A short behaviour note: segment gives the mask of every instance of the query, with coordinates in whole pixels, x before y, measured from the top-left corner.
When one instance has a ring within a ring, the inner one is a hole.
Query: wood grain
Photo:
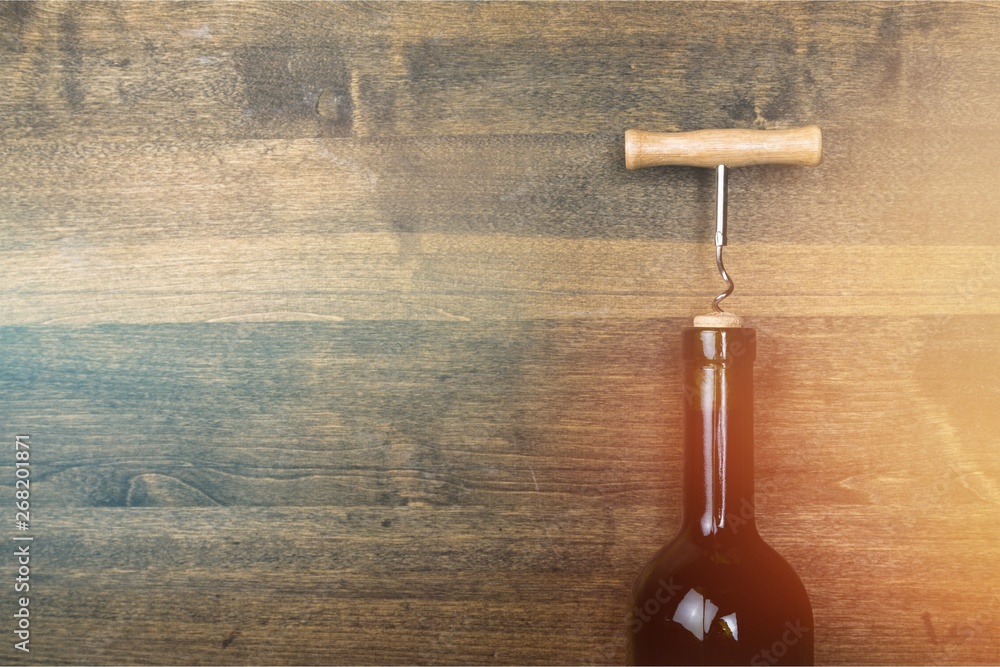
[[[755,165],[732,173],[728,265],[738,288],[728,305],[759,332],[756,380],[758,515],[763,535],[797,568],[813,601],[820,664],[991,664],[1000,656],[1000,389],[1000,194],[995,186],[1000,135],[1000,6],[977,3],[685,3],[48,2],[0,4],[0,376],[5,440],[30,432],[33,449],[32,653],[0,647],[5,663],[55,664],[618,664],[624,660],[627,602],[634,575],[680,521],[679,333],[719,289],[711,247],[713,174],[695,167],[626,172],[622,132],[629,127],[678,132],[709,127],[768,129],[814,124],[824,129],[824,163],[813,169]],[[12,618],[14,600],[0,594],[0,618]],[[0,565],[13,572],[13,549],[4,549]],[[9,493],[12,461],[0,460]]]
[[[10,324],[70,324],[211,321],[259,321],[437,319],[472,320],[599,317],[680,317],[705,310],[724,284],[718,277],[712,246],[668,242],[440,234],[345,234],[207,239],[197,237],[105,245],[98,241],[58,242],[35,248],[0,252],[0,274],[7,289],[0,302]],[[768,316],[790,311],[806,315],[909,315],[1000,313],[1000,283],[986,280],[1000,265],[1000,252],[993,246],[863,246],[734,244],[727,247],[726,262],[739,287],[728,303],[740,313]],[[878,286],[872,286],[872,274],[883,276]]]

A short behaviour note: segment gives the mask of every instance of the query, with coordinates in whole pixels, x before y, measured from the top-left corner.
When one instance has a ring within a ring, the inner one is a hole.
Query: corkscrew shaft
[[[727,243],[727,216],[728,198],[727,194],[728,182],[728,169],[726,165],[721,164],[716,166],[716,223],[715,242],[717,267],[722,278],[727,284],[727,289],[716,297],[712,304],[712,309],[718,313],[724,312],[719,304],[734,291],[734,282],[728,274],[724,266],[722,255],[722,249]]]

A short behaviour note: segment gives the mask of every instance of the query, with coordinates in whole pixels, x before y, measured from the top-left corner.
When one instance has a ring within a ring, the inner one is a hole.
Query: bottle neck
[[[753,415],[753,361],[755,354],[755,330],[746,328],[720,329],[693,328],[682,331],[682,346],[684,361],[684,493],[683,530],[696,537],[731,538],[741,535],[756,536],[754,504]]]

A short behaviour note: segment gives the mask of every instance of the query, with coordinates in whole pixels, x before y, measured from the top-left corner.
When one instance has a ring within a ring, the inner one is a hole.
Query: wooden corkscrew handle
[[[711,167],[722,165],[737,167],[764,164],[815,166],[820,163],[822,156],[822,135],[819,127],[808,126],[798,128],[779,130],[713,129],[683,132],[653,132],[630,129],[625,132],[626,156],[626,167],[631,170],[664,165]]]

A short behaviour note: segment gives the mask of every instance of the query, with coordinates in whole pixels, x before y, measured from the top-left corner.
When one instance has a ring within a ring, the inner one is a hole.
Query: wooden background
[[[1000,187],[1000,3],[808,3],[196,3],[5,3],[0,6],[0,333],[5,509],[0,655],[5,662],[186,664],[449,663],[486,664],[621,663],[624,658],[626,604],[634,575],[680,521],[678,333],[720,288],[712,254],[712,172],[688,168],[624,171],[623,130],[822,126],[826,158],[819,168],[757,167],[738,170],[731,179],[729,267],[738,287],[730,306],[758,329],[757,471],[760,531],[798,570],[814,602],[818,663],[996,663],[1000,658]],[[33,447],[32,653],[13,651],[13,438],[28,433]]]

